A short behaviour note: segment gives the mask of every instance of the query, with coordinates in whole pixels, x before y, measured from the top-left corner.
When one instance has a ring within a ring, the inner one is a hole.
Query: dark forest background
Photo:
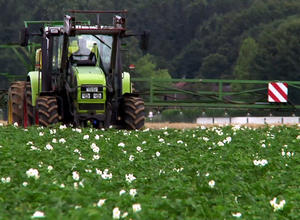
[[[0,0],[0,44],[17,43],[19,30],[24,26],[23,20],[62,20],[68,9],[93,9],[102,10],[125,9],[129,10],[128,19],[128,28],[137,32],[147,30],[151,31],[150,47],[146,55],[138,47],[138,39],[132,39],[127,42],[128,55],[129,59],[128,63],[134,63],[136,67],[136,76],[170,77],[175,78],[196,78],[255,79],[300,80],[300,0],[294,0],[162,0],[74,0],[70,1],[54,0],[41,0],[37,1],[31,0]],[[6,72],[14,74],[23,74],[26,70],[11,49],[0,49],[0,72]]]

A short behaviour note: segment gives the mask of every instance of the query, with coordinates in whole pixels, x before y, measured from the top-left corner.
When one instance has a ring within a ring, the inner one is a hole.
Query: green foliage
[[[252,79],[256,79],[257,76],[253,76],[251,73],[251,65],[253,65],[253,62],[258,52],[258,46],[256,42],[253,38],[249,37],[243,41],[242,45],[240,49],[239,54],[235,68],[233,73],[234,77],[234,79],[242,79],[247,80]]]
[[[43,212],[46,219],[111,219],[115,207],[119,208],[122,216],[126,211],[130,219],[233,219],[233,213],[241,212],[243,219],[299,219],[299,187],[297,183],[300,170],[299,161],[299,127],[264,127],[255,129],[247,127],[217,127],[179,130],[169,129],[132,131],[109,129],[104,131],[86,128],[80,129],[60,127],[44,128],[31,127],[26,130],[12,126],[0,126],[0,158],[1,162],[0,203],[0,219],[30,219],[37,210]],[[287,201],[281,210],[275,211],[269,202],[275,198]],[[39,178],[29,177],[26,173],[30,168],[37,169]],[[141,211],[135,213],[132,208],[132,204],[141,204]],[[129,173],[137,178],[130,183],[125,179]],[[268,162],[263,165],[255,165],[257,161],[263,159]],[[113,174],[111,178],[104,178],[103,171]],[[97,205],[99,199],[106,199],[102,207]],[[136,189],[137,194],[133,196],[129,195],[130,189]],[[125,194],[120,195],[120,190],[126,190]],[[93,159],[95,155],[99,155],[100,159]],[[74,172],[78,173],[78,180],[74,176]],[[212,180],[215,184],[209,185]]]
[[[143,71],[162,72],[155,75],[168,75],[166,69],[173,78],[194,78],[199,76],[209,78],[247,78],[251,72],[250,77],[256,78],[266,78],[291,80],[299,79],[297,41],[297,17],[300,12],[300,2],[296,0],[268,0],[264,1],[254,0],[172,0],[162,1],[158,0],[144,1],[133,0],[115,1],[96,0],[52,1],[41,0],[37,2],[17,0],[13,1],[0,1],[1,23],[0,38],[0,44],[17,43],[18,39],[18,31],[23,25],[23,20],[61,20],[68,9],[97,9],[101,10],[128,9],[129,13],[127,23],[128,28],[137,34],[145,30],[151,31],[150,49],[148,53],[153,57],[147,60],[145,68],[139,68]],[[0,58],[0,72],[8,72],[14,74],[24,74],[25,70],[13,52],[8,52],[1,49]],[[123,62],[127,64],[137,62],[141,56],[141,52],[138,48],[138,39],[129,41],[129,61]],[[259,49],[251,48],[250,42],[245,42],[246,38],[256,40]],[[251,60],[243,55],[247,49],[255,61],[253,65]],[[277,55],[273,58],[275,49]],[[144,76],[144,72],[139,74]]]
[[[211,78],[222,78],[222,76],[227,75],[229,74],[225,71],[228,69],[229,65],[229,64],[226,57],[223,55],[217,53],[215,54],[211,54],[203,59],[203,62],[200,71],[200,76],[206,78],[210,79]]]
[[[146,54],[146,55],[142,57],[137,61],[136,65],[136,69],[134,73],[133,72],[133,77],[145,78],[162,79],[171,79],[171,77],[167,69],[159,69],[156,64],[155,57],[149,54]],[[149,89],[149,84],[146,84],[140,83],[133,86],[139,91],[142,90]],[[170,84],[167,83],[163,83],[159,86],[166,87]]]
[[[272,29],[268,28],[260,34],[258,41],[259,46],[259,50],[257,55],[255,59],[253,70],[254,74],[258,75],[262,79],[275,79],[284,80],[288,79],[293,80],[299,80],[299,75],[300,69],[299,62],[300,50],[299,46],[300,42],[300,18],[294,17],[283,21],[278,24]]]

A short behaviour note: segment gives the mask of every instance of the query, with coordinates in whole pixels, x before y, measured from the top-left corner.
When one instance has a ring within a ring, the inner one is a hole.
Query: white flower
[[[239,212],[235,213],[232,213],[232,216],[238,218],[239,218],[243,215]]]
[[[142,144],[146,144],[148,142],[144,141],[143,140]]]
[[[201,138],[206,142],[209,141],[209,138],[205,137]]]
[[[270,205],[274,208],[274,212],[280,210],[282,210],[284,206],[286,203],[286,201],[285,200],[281,200],[278,205],[276,201],[278,199],[275,197],[274,196],[273,200],[270,201]]]
[[[25,188],[28,184],[28,182],[23,182],[22,184]]]
[[[49,168],[47,168],[49,172],[53,170],[53,168],[50,164],[50,166],[47,167]]]
[[[76,181],[78,181],[80,178],[79,173],[77,171],[73,171],[72,174],[73,179]]]
[[[4,178],[6,177],[2,177],[1,180],[2,183],[9,183],[11,180],[11,178],[9,177]]]
[[[53,148],[49,143],[45,146],[45,150],[51,150],[49,151],[53,150]]]
[[[83,132],[82,131],[80,128],[75,128],[75,131],[79,133]]]
[[[183,141],[182,140],[178,140],[177,143],[179,144],[183,144]]]
[[[65,188],[65,185],[62,183],[60,186],[60,188]]]
[[[118,144],[118,147],[125,147],[125,144],[122,142]]]
[[[83,140],[88,140],[89,139],[89,135],[84,135]]]
[[[207,177],[211,174],[208,173],[206,173],[205,176]]]
[[[127,174],[125,175],[126,181],[130,183],[136,179],[136,176],[135,178],[133,174]]]
[[[224,146],[224,143],[220,141],[216,144],[219,146]]]
[[[300,140],[300,135],[299,135],[295,138],[298,140]]]
[[[266,159],[262,159],[261,162],[261,166],[264,166],[269,163],[268,162]]]
[[[151,129],[147,128],[143,130],[143,132],[147,132]]]
[[[122,218],[126,218],[128,216],[128,212],[124,212],[126,213],[123,213]]]
[[[268,164],[268,161],[265,159],[261,159],[263,160],[254,160],[253,162],[255,166],[264,166]]]
[[[83,180],[79,182],[79,185],[84,188],[84,186],[83,181],[85,180]]]
[[[139,204],[134,204],[132,205],[133,211],[134,212],[138,212],[142,210],[141,205]]]
[[[260,163],[260,161],[256,160],[253,161],[253,162],[255,166],[258,166]]]
[[[137,195],[137,190],[135,189],[130,189],[130,190],[129,194],[133,197],[135,197],[136,193]]]
[[[34,179],[38,179],[39,177],[39,173],[37,169],[30,168],[30,169],[26,171],[26,174],[28,178],[33,177]]]
[[[64,143],[62,144],[66,143],[66,140],[64,138],[60,138],[62,139],[59,139],[59,143]]]
[[[67,128],[67,126],[65,125],[60,125],[59,129],[61,129],[62,130]]]
[[[126,193],[126,191],[122,189],[119,193],[120,196]]]
[[[230,143],[232,140],[232,138],[230,137],[228,137],[225,139],[227,143]]]
[[[156,156],[159,157],[160,156],[160,152],[156,152]]]
[[[44,133],[43,132],[39,132],[39,136],[44,136]]]
[[[133,155],[130,155],[129,160],[130,161],[134,161],[134,159],[135,159]]]
[[[80,156],[81,152],[77,149],[76,150],[75,148],[74,153],[78,153]]]
[[[99,138],[99,135],[95,135],[95,139],[98,140],[99,140],[100,136]]]
[[[56,134],[56,129],[50,129],[50,134]]]
[[[78,189],[78,183],[76,182],[74,182],[74,189]]]
[[[160,138],[159,141],[160,143],[164,143],[165,142],[163,138]]]
[[[263,143],[262,146],[264,148],[267,146]]]
[[[14,125],[14,127],[18,127],[18,123],[16,122],[12,125]]]
[[[139,146],[138,145],[136,149],[137,151],[138,152],[143,152],[142,148]]]
[[[99,171],[96,167],[96,172],[99,176],[100,174],[102,178],[103,179],[107,180],[105,179],[111,179],[112,177],[112,173],[108,173],[108,169],[106,169],[102,172],[100,169]]]
[[[214,180],[210,180],[212,181],[208,181],[210,182],[208,183],[211,188],[214,188],[215,184],[215,181]]]
[[[97,160],[101,157],[99,155],[93,155],[93,160]]]
[[[106,200],[107,199],[100,199],[97,204],[98,208],[99,207],[103,206]]]
[[[36,211],[31,217],[32,218],[44,218],[45,217],[44,213],[40,211]]]
[[[115,207],[113,210],[113,219],[119,219],[120,217],[120,211],[118,207]]]
[[[77,159],[84,161],[85,159],[86,158],[80,157]]]
[[[52,143],[57,143],[57,139],[55,138],[53,138],[52,141]]]

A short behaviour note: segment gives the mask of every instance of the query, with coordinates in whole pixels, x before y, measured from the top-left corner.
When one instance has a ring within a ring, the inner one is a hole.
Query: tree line
[[[125,9],[129,10],[128,19],[128,28],[139,33],[145,30],[150,31],[151,36],[148,54],[143,54],[139,48],[137,39],[128,40],[126,47],[128,51],[129,62],[136,64],[135,76],[142,76],[182,78],[196,78],[255,79],[300,80],[300,55],[300,0],[294,0],[157,0],[125,0],[121,1],[115,0],[108,1],[100,0],[78,0],[68,1],[56,0],[50,1],[16,0],[8,1],[0,0],[0,44],[16,43],[18,39],[18,31],[22,28],[24,20],[61,20],[68,9],[97,9],[102,10]],[[15,74],[25,74],[25,69],[11,49],[0,49],[0,72],[9,72]]]

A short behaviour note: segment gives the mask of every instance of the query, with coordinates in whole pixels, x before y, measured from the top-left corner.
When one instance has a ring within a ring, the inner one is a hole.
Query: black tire
[[[48,96],[42,96],[37,98],[37,109],[38,119],[39,125],[46,127],[52,124],[58,123],[59,121],[58,106],[56,97]]]
[[[137,129],[141,129],[144,125],[145,119],[145,115],[144,108],[145,110],[143,98],[127,95],[123,97],[122,114],[122,123],[125,129],[133,130]]]
[[[26,89],[25,94],[26,100],[27,114],[28,122],[28,126],[34,125],[35,121],[34,113],[34,109],[32,103],[32,93],[31,86],[30,82],[26,82]]]
[[[9,116],[8,119],[9,124],[13,124],[13,123],[17,122],[19,126],[23,126],[24,120],[24,97],[26,82],[24,81],[15,81],[17,82],[13,82],[10,87],[8,93],[8,112]]]

